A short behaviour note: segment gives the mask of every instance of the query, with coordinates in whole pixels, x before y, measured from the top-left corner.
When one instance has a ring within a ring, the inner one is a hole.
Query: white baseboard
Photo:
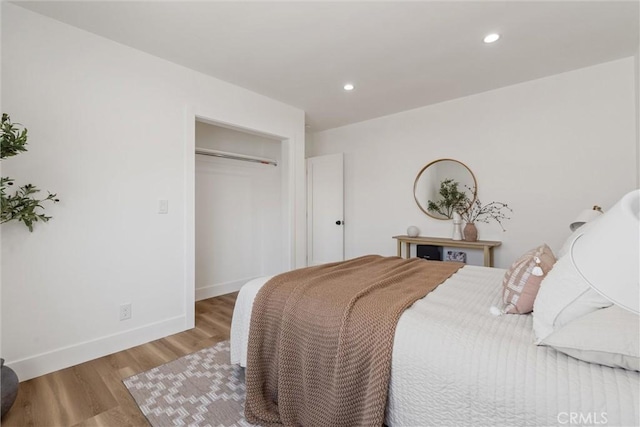
[[[16,372],[20,381],[24,381],[101,357],[177,333],[187,329],[184,316],[179,316],[118,333],[64,347],[18,360],[4,362]],[[205,287],[196,290],[195,295],[196,301],[238,291],[244,284],[254,277]]]
[[[185,330],[185,316],[178,316],[172,318],[118,333],[58,349],[19,360],[6,362],[17,374],[20,381],[23,381],[82,363],[158,339],[180,332]]]
[[[200,288],[196,288],[195,293],[195,300],[198,301],[205,299],[214,297],[238,291],[244,284],[256,277],[250,277],[244,279],[212,285]]]

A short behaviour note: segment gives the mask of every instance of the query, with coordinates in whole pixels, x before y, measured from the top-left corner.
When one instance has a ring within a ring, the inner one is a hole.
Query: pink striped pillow
[[[555,263],[556,259],[550,248],[545,244],[529,251],[514,262],[506,273],[503,280],[503,301],[505,305],[504,312],[514,314],[525,314],[530,313],[533,309],[534,302],[542,280],[551,269]]]

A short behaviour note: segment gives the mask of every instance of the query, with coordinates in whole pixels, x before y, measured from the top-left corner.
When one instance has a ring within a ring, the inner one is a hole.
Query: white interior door
[[[308,266],[344,260],[344,217],[343,155],[339,154],[307,158],[308,235]]]

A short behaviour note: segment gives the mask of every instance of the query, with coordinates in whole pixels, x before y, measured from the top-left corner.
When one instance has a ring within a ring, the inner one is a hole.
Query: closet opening
[[[248,281],[256,277],[276,274],[289,269],[288,245],[289,227],[288,217],[289,195],[287,141],[276,137],[220,124],[196,118],[195,127],[194,231],[195,301],[236,291]]]

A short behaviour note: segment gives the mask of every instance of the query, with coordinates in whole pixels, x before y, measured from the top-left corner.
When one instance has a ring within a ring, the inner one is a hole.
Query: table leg
[[[397,256],[400,257],[401,257],[402,253],[402,242],[399,240],[397,240]]]
[[[493,267],[493,260],[491,259],[492,248],[488,246],[484,246],[484,266],[487,267]]]
[[[406,242],[405,245],[405,257],[406,259],[410,258],[410,250],[411,244],[410,242]]]

